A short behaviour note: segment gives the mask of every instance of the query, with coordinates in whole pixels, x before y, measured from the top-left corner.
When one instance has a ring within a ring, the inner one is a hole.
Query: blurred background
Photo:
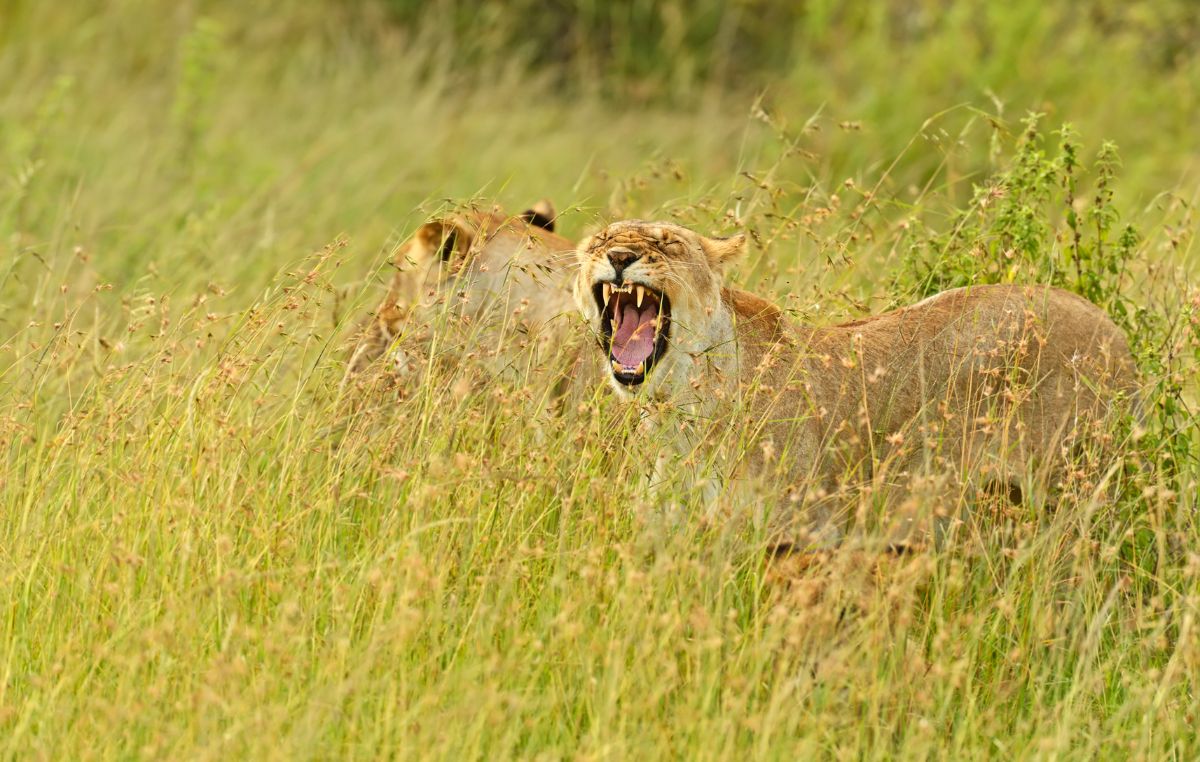
[[[1090,158],[1107,139],[1119,145],[1122,164],[1116,199],[1134,214],[1168,191],[1194,201],[1199,167],[1200,5],[1188,0],[987,3],[975,0],[599,2],[592,0],[477,2],[394,0],[284,0],[277,2],[126,0],[58,3],[6,0],[0,6],[1,243],[9,271],[4,296],[22,303],[32,293],[12,280],[68,266],[77,247],[89,258],[97,278],[121,290],[140,278],[164,278],[174,287],[219,281],[227,288],[263,285],[281,266],[345,234],[364,276],[423,215],[452,199],[496,199],[515,209],[546,195],[565,211],[563,225],[571,235],[602,217],[667,215],[706,226],[737,227],[765,193],[789,198],[780,215],[830,208],[829,199],[849,181],[892,200],[901,214],[965,202],[1032,112],[1042,113],[1047,135],[1065,121],[1074,124]],[[854,256],[845,241],[832,245],[819,233],[808,236],[815,260]]]

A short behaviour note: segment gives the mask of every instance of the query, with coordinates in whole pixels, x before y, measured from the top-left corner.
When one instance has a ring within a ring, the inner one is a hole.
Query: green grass
[[[975,2],[863,4],[889,10],[800,14],[771,26],[741,25],[732,39],[780,46],[735,66],[736,50],[694,40],[733,12],[717,3],[683,36],[642,24],[646,61],[600,43],[560,62],[510,43],[521,16],[447,34],[437,15],[399,2],[171,3],[137,0],[101,5],[14,1],[0,5],[0,652],[0,753],[12,758],[873,758],[1195,759],[1200,752],[1200,522],[1197,518],[1195,207],[1200,198],[1200,57],[1177,38],[1195,23],[1186,2],[1105,3],[1071,16],[1030,0],[982,10]],[[1059,280],[1122,312],[1148,376],[1146,435],[1124,450],[1118,498],[1094,498],[1100,472],[1081,469],[1056,511],[968,524],[945,548],[889,565],[878,581],[849,556],[802,576],[786,594],[770,578],[754,533],[672,514],[685,480],[650,495],[642,486],[656,444],[625,435],[634,419],[597,384],[559,416],[545,414],[545,389],[529,384],[486,386],[473,363],[439,370],[420,388],[355,407],[338,398],[343,342],[381,294],[391,248],[445,200],[497,199],[514,209],[546,195],[557,203],[569,236],[618,216],[666,216],[711,232],[751,231],[755,246],[734,278],[821,323],[904,303],[936,286],[976,280]],[[1080,135],[1073,205],[1064,201],[1057,125],[1069,121]],[[576,3],[577,27],[619,35],[638,19]],[[1094,282],[1073,269],[1068,205],[1086,225],[1082,244],[1101,275]],[[1121,146],[1110,198],[1097,190],[1103,141]],[[1019,142],[1026,111],[1044,112],[1041,145]],[[979,212],[975,187],[1006,187],[1008,200]],[[1126,223],[1138,236],[1118,247]]]

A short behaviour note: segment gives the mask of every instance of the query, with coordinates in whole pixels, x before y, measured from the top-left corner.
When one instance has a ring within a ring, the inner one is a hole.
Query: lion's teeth
[[[642,305],[643,300],[645,291],[644,287],[640,286],[636,286],[636,303],[639,310]]]
[[[644,374],[644,368],[645,364],[642,360],[638,365],[634,371],[636,375]]]
[[[611,284],[607,283],[603,283],[603,297],[606,304],[610,300],[613,289]]]
[[[622,367],[620,363],[616,360],[612,360],[611,362],[613,373],[622,373]]]

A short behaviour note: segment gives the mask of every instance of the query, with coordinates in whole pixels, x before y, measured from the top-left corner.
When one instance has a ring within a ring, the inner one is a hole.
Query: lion
[[[385,298],[359,331],[347,361],[347,381],[386,355],[388,369],[403,376],[415,370],[414,346],[427,348],[430,325],[449,312],[472,331],[474,340],[485,334],[499,346],[513,340],[552,343],[569,332],[566,316],[574,314],[571,292],[575,263],[573,243],[554,232],[556,214],[551,204],[544,200],[519,215],[509,216],[498,207],[449,214],[426,221],[398,250],[392,263],[396,269]]]
[[[924,543],[912,514],[914,488],[941,475],[973,489],[1000,489],[1013,496],[1038,484],[1055,484],[1070,453],[1090,426],[1100,425],[1116,401],[1133,396],[1136,370],[1125,335],[1100,308],[1076,294],[1048,286],[984,285],[954,289],[890,312],[824,328],[797,324],[766,299],[724,284],[725,270],[746,251],[746,236],[708,237],[673,223],[632,220],[613,223],[581,242],[573,298],[601,345],[606,379],[622,399],[642,406],[647,425],[674,439],[678,458],[698,448],[717,449],[717,482],[748,471],[772,480],[770,530],[778,547],[822,548],[843,542],[854,510],[832,497],[856,485],[873,485],[883,504],[875,526],[897,545]],[[868,524],[860,507],[854,521]],[[660,473],[667,460],[656,458]]]

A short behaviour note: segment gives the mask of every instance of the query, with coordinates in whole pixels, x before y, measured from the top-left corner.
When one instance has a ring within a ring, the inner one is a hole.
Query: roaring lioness
[[[447,215],[426,222],[399,248],[393,262],[396,270],[385,298],[360,330],[347,362],[347,379],[386,354],[391,368],[403,374],[411,370],[411,357],[399,345],[405,330],[422,331],[446,307],[458,317],[499,342],[511,340],[518,334],[546,344],[568,332],[565,316],[572,311],[571,290],[575,267],[574,243],[554,233],[556,213],[549,202],[543,201],[517,216],[506,215],[497,207]]]
[[[1112,401],[1132,392],[1135,371],[1125,336],[1100,308],[1075,294],[1045,286],[983,285],[946,291],[909,307],[839,325],[819,328],[795,324],[776,306],[752,294],[723,285],[723,270],[746,250],[745,236],[710,238],[675,224],[634,220],[613,223],[581,243],[574,297],[601,343],[608,380],[621,397],[677,418],[664,428],[683,450],[721,448],[725,457],[715,459],[721,480],[750,470],[785,485],[772,524],[791,526],[782,539],[790,544],[834,541],[845,530],[847,506],[825,499],[852,484],[871,484],[890,496],[909,494],[915,477],[933,473],[950,474],[962,484],[1020,489],[1039,478],[1050,485],[1079,433],[1105,416]],[[902,501],[885,499],[885,513]]]

